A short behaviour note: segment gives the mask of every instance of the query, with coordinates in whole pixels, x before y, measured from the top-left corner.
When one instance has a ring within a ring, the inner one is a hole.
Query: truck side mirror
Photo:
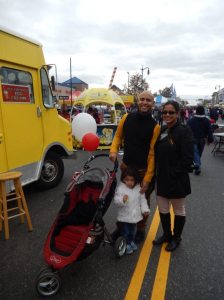
[[[55,82],[55,77],[53,76],[51,76],[51,86],[53,91],[56,91]]]

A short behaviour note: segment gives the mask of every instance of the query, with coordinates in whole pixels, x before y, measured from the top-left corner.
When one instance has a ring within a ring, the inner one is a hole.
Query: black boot
[[[163,230],[163,235],[157,239],[155,240],[153,240],[153,245],[160,245],[166,242],[170,242],[172,240],[171,225],[171,218],[170,213],[165,214],[161,213],[160,214],[160,218]]]
[[[166,251],[171,252],[176,250],[176,249],[179,245],[181,241],[181,236],[184,226],[186,218],[185,216],[181,216],[175,215],[174,224],[174,234],[172,239],[166,247]]]

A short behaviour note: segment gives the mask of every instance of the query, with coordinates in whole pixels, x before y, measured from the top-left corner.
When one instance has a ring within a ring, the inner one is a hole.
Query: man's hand
[[[110,152],[109,157],[109,159],[113,162],[115,162],[117,158],[117,153],[113,152]]]
[[[149,186],[149,182],[147,182],[143,181],[141,185],[140,193],[142,193],[142,194],[146,192]]]

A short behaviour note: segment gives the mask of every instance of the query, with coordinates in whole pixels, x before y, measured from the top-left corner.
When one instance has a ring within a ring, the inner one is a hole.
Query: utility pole
[[[142,88],[144,91],[143,82],[143,74],[144,70],[148,69],[147,70],[147,75],[151,74],[150,73],[149,67],[143,67],[143,64],[141,70],[140,68],[142,75],[142,82],[141,86],[142,84]]]
[[[129,80],[130,74],[131,73],[127,72],[128,76],[128,81],[127,92],[129,95]]]
[[[73,105],[72,98],[72,87],[73,89],[72,84],[72,61],[70,56],[70,89],[71,103],[71,110]]]

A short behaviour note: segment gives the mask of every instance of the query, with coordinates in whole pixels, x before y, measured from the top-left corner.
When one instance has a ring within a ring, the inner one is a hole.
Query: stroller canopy
[[[104,172],[106,171],[99,168],[91,168],[89,169],[83,173],[82,172],[78,180],[78,183],[81,183],[86,181],[90,181],[96,183],[100,183],[102,182],[103,184],[108,180],[109,174],[108,172]]]

